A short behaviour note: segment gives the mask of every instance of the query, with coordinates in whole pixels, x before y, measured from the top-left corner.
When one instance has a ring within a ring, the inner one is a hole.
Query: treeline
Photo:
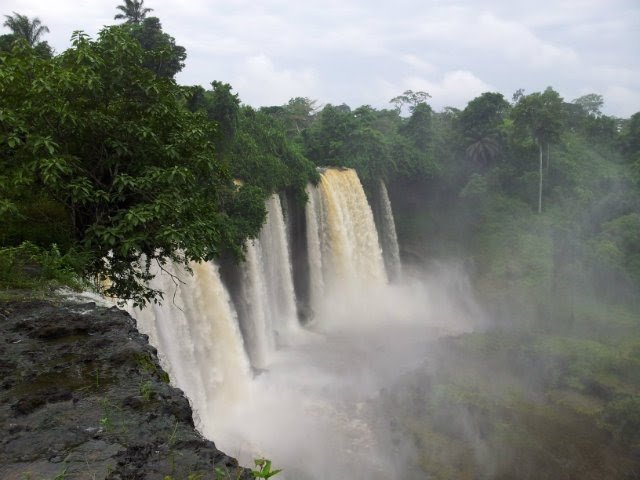
[[[284,105],[256,109],[243,104],[231,85],[213,80],[210,88],[178,86],[173,77],[185,66],[186,54],[141,1],[128,1],[117,7],[123,24],[105,28],[96,39],[74,33],[72,48],[56,55],[40,37],[48,30],[38,21],[17,14],[5,16],[12,33],[0,37],[0,217],[4,228],[0,233],[0,246],[5,248],[5,277],[15,277],[15,247],[27,242],[49,252],[53,243],[70,268],[84,276],[104,276],[112,281],[106,293],[143,302],[158,295],[146,286],[151,262],[206,260],[228,253],[240,258],[245,240],[257,235],[264,220],[264,198],[272,192],[290,190],[303,200],[306,183],[317,181],[316,165],[355,167],[366,186],[382,178],[389,186],[406,258],[453,254],[467,258],[477,272],[498,290],[503,282],[549,288],[580,274],[586,281],[588,268],[607,272],[605,285],[622,284],[629,290],[640,283],[640,113],[626,120],[603,115],[603,97],[592,93],[567,103],[552,88],[526,95],[520,90],[508,102],[501,93],[484,93],[461,110],[448,107],[437,113],[429,106],[429,93],[408,91],[390,100],[390,109],[324,105],[307,98],[294,98]]]
[[[640,280],[640,112],[625,120],[602,114],[604,101],[601,95],[589,94],[568,102],[550,87],[539,93],[516,92],[509,102],[501,93],[487,92],[470,101],[463,110],[448,107],[437,113],[428,105],[429,93],[408,91],[390,101],[394,108],[378,110],[366,105],[352,110],[348,105],[316,107],[315,102],[305,98],[294,98],[286,105],[261,109],[281,122],[292,142],[299,145],[304,155],[316,165],[336,165],[356,168],[366,186],[382,178],[389,186],[405,260],[423,262],[430,258],[451,256],[464,259],[491,299],[516,291],[537,299],[538,308],[547,309],[555,297],[564,300],[577,292],[602,295],[613,301],[637,303]]]

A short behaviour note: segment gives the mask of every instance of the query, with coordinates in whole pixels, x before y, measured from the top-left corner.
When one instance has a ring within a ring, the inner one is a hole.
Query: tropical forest
[[[253,107],[229,83],[213,77],[207,86],[178,84],[176,77],[190,58],[143,1],[128,0],[113,7],[114,22],[91,37],[79,25],[67,50],[56,52],[46,41],[49,28],[38,18],[6,11],[0,45],[0,320],[3,324],[0,477],[20,479],[215,479],[256,478],[313,479],[640,479],[640,111],[625,119],[604,114],[606,98],[595,92],[567,99],[551,85],[536,91],[484,92],[460,108],[433,108],[431,92],[407,90],[385,100],[387,108],[329,103],[298,95],[281,105]],[[119,315],[111,327],[94,327],[67,303],[73,295],[93,295],[92,315]],[[138,331],[153,344],[121,353]],[[95,413],[83,436],[67,425]],[[120,405],[110,395],[130,382],[133,392]],[[50,434],[29,454],[21,453],[42,431]],[[181,448],[215,452],[207,462]],[[109,370],[130,361],[131,371],[121,377]],[[112,331],[122,330],[123,340],[95,340]],[[126,420],[129,410],[145,419],[140,427]],[[161,421],[160,433],[148,433],[146,425]],[[94,353],[79,363],[81,344]],[[130,314],[138,323],[121,325]]]

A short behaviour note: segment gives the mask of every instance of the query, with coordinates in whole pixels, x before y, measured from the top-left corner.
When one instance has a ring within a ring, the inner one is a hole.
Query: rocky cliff
[[[250,471],[238,466],[236,460],[219,451],[212,442],[206,440],[195,430],[189,403],[181,391],[171,386],[167,374],[160,368],[155,350],[137,330],[133,318],[117,308],[104,308],[91,303],[79,304],[64,300],[38,301],[0,301],[0,478],[5,480],[134,479],[166,480],[243,479],[253,478]]]

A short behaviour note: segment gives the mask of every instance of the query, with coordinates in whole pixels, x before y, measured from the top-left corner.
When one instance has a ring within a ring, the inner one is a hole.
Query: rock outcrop
[[[239,467],[236,460],[217,450],[213,442],[206,440],[195,430],[190,405],[183,393],[169,384],[169,378],[159,365],[155,350],[137,330],[133,319],[123,310],[65,301],[30,301],[0,302],[0,429],[0,478],[7,480],[75,479],[110,480],[143,479],[156,480],[253,479],[249,470]]]

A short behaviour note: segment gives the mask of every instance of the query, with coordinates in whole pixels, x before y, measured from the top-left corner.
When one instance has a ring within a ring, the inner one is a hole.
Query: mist
[[[228,290],[229,308],[210,306],[207,291],[178,295],[181,312],[197,304],[190,315],[156,312],[150,320],[139,314],[141,329],[149,333],[174,382],[191,398],[197,427],[222,450],[250,466],[256,458],[269,458],[283,479],[356,479],[633,478],[638,473],[636,416],[640,334],[633,277],[611,259],[626,252],[620,240],[634,226],[634,195],[627,182],[602,182],[587,176],[581,179],[593,192],[580,211],[553,178],[581,153],[556,151],[559,172],[550,171],[548,181],[555,190],[545,197],[546,216],[534,212],[534,190],[496,191],[467,187],[484,175],[489,182],[511,170],[498,162],[490,169],[451,164],[461,171],[446,181],[396,181],[387,192],[376,183],[364,192],[354,169],[322,169],[319,186],[307,186],[308,202],[303,206],[276,194],[268,199],[268,217],[260,237],[249,242],[244,265],[222,264],[220,285]],[[214,343],[202,333],[211,322],[227,325]],[[592,154],[594,168],[611,169],[605,160]],[[610,184],[617,184],[618,193],[609,193]],[[190,279],[179,290],[190,291]]]
[[[416,271],[399,283],[383,286],[354,297],[345,309],[344,298],[337,300],[327,296],[321,313],[298,339],[278,350],[268,368],[252,379],[250,396],[230,406],[228,410],[215,415],[215,438],[217,446],[249,465],[257,455],[272,459],[276,467],[285,468],[281,477],[295,479],[351,478],[355,479],[422,478],[416,463],[417,449],[411,438],[397,430],[397,422],[386,408],[384,392],[396,389],[402,378],[420,370],[424,362],[439,362],[443,360],[434,356],[435,340],[479,328],[484,324],[482,312],[474,298],[466,275],[459,265],[439,264],[421,272]]]

